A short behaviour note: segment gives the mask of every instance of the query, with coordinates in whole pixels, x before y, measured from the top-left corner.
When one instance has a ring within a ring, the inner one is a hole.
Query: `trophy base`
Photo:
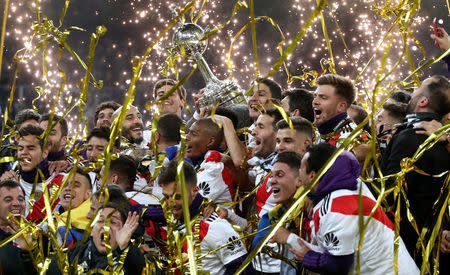
[[[220,81],[218,82],[211,82],[206,86],[205,91],[202,96],[199,100],[199,104],[201,108],[208,107],[208,109],[212,109],[218,102],[218,106],[223,107],[230,107],[236,104],[247,104],[244,96],[240,87],[235,83],[231,81]]]

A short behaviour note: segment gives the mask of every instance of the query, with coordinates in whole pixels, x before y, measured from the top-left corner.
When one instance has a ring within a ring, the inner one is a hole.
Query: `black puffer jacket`
[[[109,268],[107,256],[99,253],[94,244],[91,237],[86,243],[73,247],[68,253],[68,259],[70,266],[69,274],[78,274],[76,271],[77,265],[83,268],[85,274],[94,269],[98,269],[107,271]],[[140,274],[145,265],[145,259],[143,255],[136,246],[130,246],[124,262],[123,268],[126,274]],[[48,269],[47,274],[51,275],[56,274],[63,274],[61,270],[58,266],[57,259],[54,257]],[[121,255],[124,252],[117,248],[113,253],[114,268],[117,268]],[[102,274],[100,273],[92,273],[95,274]]]

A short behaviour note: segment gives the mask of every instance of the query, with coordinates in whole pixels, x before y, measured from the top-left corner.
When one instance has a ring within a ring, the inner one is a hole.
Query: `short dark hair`
[[[93,128],[89,133],[86,139],[87,143],[93,137],[101,138],[107,140],[105,141],[109,141],[110,139],[110,128],[105,126],[100,126],[102,127]]]
[[[25,109],[18,112],[15,117],[15,123],[16,127],[20,127],[20,125],[24,122],[28,120],[34,120],[38,122],[39,122],[41,115],[32,109]]]
[[[333,74],[327,74],[319,77],[316,82],[316,85],[332,85],[335,89],[335,93],[342,98],[347,102],[347,109],[354,102],[356,95],[356,90],[351,80],[345,77],[339,75]]]
[[[55,124],[55,126],[57,122],[59,122],[61,129],[62,137],[67,136],[68,136],[68,124],[65,118],[62,118],[61,116],[54,114],[53,117],[52,124]],[[45,121],[49,121],[51,114],[49,113],[45,113],[47,114],[42,115],[39,122]],[[52,125],[48,125],[48,127],[50,126]]]
[[[336,149],[337,148],[332,145],[324,142],[325,143],[321,143],[307,146],[307,153],[309,153],[309,157],[307,160],[307,165],[306,169],[307,173],[309,173],[313,171],[318,172],[326,163],[331,156],[332,156]]]
[[[95,111],[94,120],[94,124],[96,124],[100,112],[105,109],[112,109],[115,111],[122,106],[118,103],[113,101],[105,101],[107,102],[103,102],[98,105],[97,106]]]
[[[123,225],[127,219],[128,215],[132,208],[130,201],[128,199],[126,200],[121,202],[109,201],[103,207],[103,204],[101,204],[99,209],[110,208],[112,208],[119,212],[121,216],[122,224]]]
[[[167,114],[161,115],[158,121],[157,126],[157,130],[156,130],[164,140],[165,142],[174,143],[178,144],[181,141],[180,128],[183,122],[181,118],[177,115],[175,114],[171,114]]]
[[[357,114],[353,119],[354,123],[358,125],[364,121],[364,120],[368,115],[367,111],[361,106],[355,104],[351,104],[353,105],[350,105],[349,109],[352,109],[356,111],[357,113]]]
[[[390,97],[390,99],[392,99],[397,102],[402,103],[409,103],[409,102],[411,98],[411,94],[408,92],[404,90],[396,90]]]
[[[18,132],[19,134],[19,138],[22,137],[29,136],[27,135],[32,135],[36,137],[39,141],[39,144],[42,150],[44,147],[44,139],[41,135],[45,132],[44,131],[41,127],[29,124],[19,128]]]
[[[297,88],[299,89],[294,89],[288,90],[284,92],[284,96],[289,98],[289,111],[291,113],[297,109],[300,111],[300,115],[310,121],[314,123],[314,113],[313,109],[312,104],[314,97],[313,93],[307,90],[302,88]]]
[[[258,83],[262,83],[268,86],[271,93],[271,98],[278,99],[276,100],[281,100],[282,98],[282,89],[280,85],[276,82],[274,80],[268,79],[262,79],[258,80]]]
[[[428,107],[430,109],[441,117],[450,112],[450,104],[449,100],[450,92],[450,84],[449,80],[445,77],[440,75],[435,75],[431,77],[436,80],[427,85],[427,89],[426,96],[430,99]]]
[[[271,109],[267,109],[262,112],[261,115],[268,115],[274,119],[272,123],[273,129],[275,132],[277,129],[277,123],[281,120],[283,120],[282,114],[275,108],[269,108]]]
[[[108,198],[108,202],[122,203],[124,201],[128,201],[128,199],[124,191],[120,186],[111,184],[106,186],[106,188],[101,190],[96,191],[91,197],[92,198],[98,200],[100,196],[100,194],[105,192],[107,188],[109,197]]]
[[[210,136],[214,137],[216,141],[214,146],[216,147],[220,146],[221,143],[224,138],[223,129],[218,126],[211,118],[204,118],[197,120],[195,123],[199,125],[203,125],[204,129]]]
[[[23,193],[24,197],[25,195],[25,191],[21,185],[16,181],[12,180],[3,180],[5,181],[0,181],[0,188],[5,187],[5,188],[10,189],[19,187]]]
[[[394,102],[387,102],[383,104],[383,109],[389,112],[389,116],[391,117],[399,123],[403,121],[407,113],[407,105],[406,103]]]
[[[274,163],[280,162],[288,165],[290,169],[294,170],[298,175],[298,172],[300,168],[302,159],[302,155],[296,152],[290,151],[282,151],[284,152],[279,153],[276,158]]]
[[[239,123],[237,114],[232,110],[228,108],[219,106],[219,107],[216,108],[216,110],[215,114],[223,116],[229,118],[232,122],[235,129],[238,129],[238,125]]]
[[[162,87],[168,85],[174,87],[175,87],[177,83],[178,82],[172,79],[167,78],[165,79],[161,79],[156,82],[154,87],[153,90],[153,96],[156,100],[157,95],[157,91]],[[177,89],[176,91],[181,99],[185,100],[186,98],[186,91],[185,89],[181,84]]]
[[[88,181],[89,185],[89,188],[92,189],[92,182],[90,177],[88,173],[88,172],[85,171],[82,167],[78,166],[75,167],[71,169],[76,169],[76,173],[81,175],[85,177]]]
[[[312,123],[305,118],[301,117],[290,117],[294,130],[301,133],[305,133],[307,136],[312,138],[314,134],[314,131]],[[277,122],[276,127],[278,130],[282,129],[291,128],[286,120],[282,119]]]
[[[164,186],[176,181],[178,161],[176,160],[172,160],[166,165],[162,167],[158,176],[158,184],[162,186]],[[195,170],[192,165],[184,161],[183,166],[183,170],[185,179],[185,183],[191,187],[196,186],[197,184],[197,175]]]
[[[99,126],[101,127],[94,128],[90,131],[87,137],[86,142],[89,143],[89,140],[93,137],[101,138],[104,139],[109,142],[110,140],[110,128],[106,126]],[[120,149],[120,138],[117,138],[114,143],[114,148]]]
[[[120,182],[124,184],[130,190],[124,190],[127,191],[134,189],[134,183],[136,178],[137,170],[137,165],[134,159],[129,156],[125,155],[120,155],[119,157],[111,161],[109,171],[109,176],[111,173],[115,173],[119,176]]]

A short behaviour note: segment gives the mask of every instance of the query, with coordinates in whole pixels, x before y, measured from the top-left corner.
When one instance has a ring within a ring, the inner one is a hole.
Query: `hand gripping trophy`
[[[235,82],[228,80],[220,80],[214,75],[202,55],[207,47],[207,41],[205,38],[205,32],[199,25],[192,23],[180,23],[173,36],[173,43],[175,50],[183,56],[189,62],[197,64],[200,71],[206,83],[205,91],[199,101],[200,108],[207,107],[211,110],[217,101],[221,107],[230,107],[237,104],[246,104],[242,89]]]

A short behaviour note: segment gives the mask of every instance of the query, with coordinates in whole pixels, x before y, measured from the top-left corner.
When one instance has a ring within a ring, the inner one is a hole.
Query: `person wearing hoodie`
[[[287,243],[291,248],[290,250],[306,269],[317,273],[338,274],[356,274],[358,267],[357,260],[359,256],[359,274],[394,274],[395,270],[394,265],[394,225],[380,208],[373,209],[376,204],[376,201],[364,183],[358,180],[360,172],[360,166],[355,156],[347,151],[343,151],[329,169],[312,188],[310,195],[314,205],[313,218],[309,223],[310,229],[306,233],[307,242],[295,234],[288,231],[283,228],[275,234],[274,241],[282,244]],[[299,180],[305,188],[310,187],[312,181],[336,150],[334,146],[325,143],[308,147],[307,152],[301,162]],[[398,274],[419,274],[419,271],[400,237],[398,244]],[[366,226],[363,237],[361,236],[360,219],[360,213]],[[369,219],[372,210],[374,215]],[[361,240],[360,251],[358,248]]]

